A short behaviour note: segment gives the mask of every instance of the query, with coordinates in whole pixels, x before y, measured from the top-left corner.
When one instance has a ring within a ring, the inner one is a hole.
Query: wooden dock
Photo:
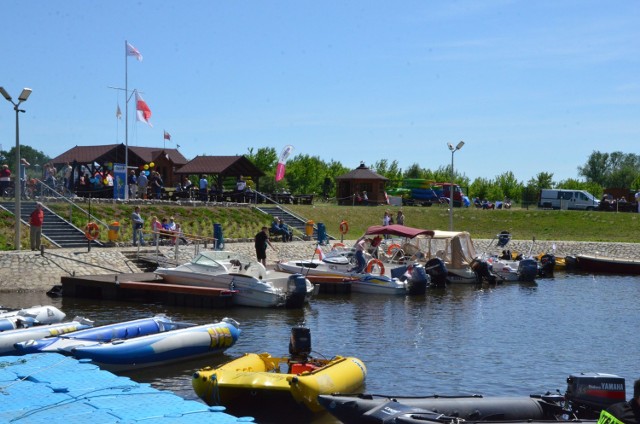
[[[235,291],[205,287],[169,284],[153,273],[133,273],[129,274],[117,274],[78,276],[67,276],[60,278],[64,297],[74,297],[123,301],[155,301],[174,306],[209,308],[227,308],[233,305],[232,298]]]

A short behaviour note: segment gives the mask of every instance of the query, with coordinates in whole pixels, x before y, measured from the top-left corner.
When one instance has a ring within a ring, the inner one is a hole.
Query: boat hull
[[[113,371],[120,371],[160,365],[222,352],[235,344],[240,334],[239,325],[233,319],[225,318],[221,322],[202,325],[129,339],[72,348],[70,353],[78,359],[88,359],[103,368]]]
[[[366,375],[366,367],[359,359],[351,357],[336,357],[331,360],[314,360],[308,363],[318,363],[319,367],[288,369],[288,358],[271,357],[268,353],[256,354],[249,353],[214,369],[208,367],[198,371],[193,375],[192,383],[194,390],[199,397],[209,405],[223,405],[231,411],[247,411],[247,406],[251,405],[252,416],[255,410],[253,406],[257,403],[271,410],[264,410],[266,415],[276,407],[280,412],[294,410],[316,413],[323,410],[317,399],[318,395],[339,392],[355,392],[363,386]],[[287,372],[279,372],[281,367],[287,367]],[[273,399],[278,399],[279,403],[270,403]]]
[[[640,275],[640,261],[629,259],[620,258],[602,257],[587,255],[576,255],[576,259],[578,267],[581,271],[616,274],[623,274]]]
[[[71,322],[43,325],[22,329],[18,329],[10,331],[5,331],[0,334],[0,354],[9,354],[24,353],[16,345],[32,340],[36,340],[44,338],[58,336],[62,334],[70,333],[81,330],[86,329],[91,327],[92,323],[87,320],[75,320]]]
[[[383,295],[407,295],[407,285],[395,279],[379,276],[365,276],[358,280],[351,281],[351,292],[357,293]]]

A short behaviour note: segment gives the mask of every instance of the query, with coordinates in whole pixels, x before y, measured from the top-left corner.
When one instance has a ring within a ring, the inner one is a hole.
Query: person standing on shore
[[[275,250],[269,239],[268,231],[268,227],[263,226],[260,232],[255,235],[254,242],[257,259],[261,263],[266,267],[266,251],[267,245]]]
[[[640,187],[635,194],[635,197],[634,195],[637,205],[637,212],[640,213]]]
[[[138,178],[138,195],[140,199],[146,199],[147,197],[147,193],[148,179],[145,171],[143,169],[140,173],[140,174]]]
[[[29,222],[30,226],[30,244],[31,250],[35,251],[40,249],[41,245],[41,241],[42,227],[44,221],[44,217],[43,206],[41,202],[36,202],[36,207],[30,216]]]
[[[397,212],[396,223],[399,225],[404,225],[404,216],[402,210],[400,210]]]
[[[145,244],[142,229],[144,225],[144,221],[140,214],[140,207],[136,206],[131,216],[132,223],[133,237],[133,246],[137,246],[138,240],[140,244],[142,246],[146,245]]]

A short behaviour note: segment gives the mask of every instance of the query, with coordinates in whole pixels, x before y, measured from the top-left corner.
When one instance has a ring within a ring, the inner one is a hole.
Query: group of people
[[[273,222],[272,222],[270,230],[271,234],[281,236],[283,242],[291,242],[293,239],[293,232],[289,226],[285,223],[282,218],[274,218]]]
[[[153,245],[159,244],[161,240],[167,240],[171,245],[180,244],[186,244],[187,242],[180,223],[175,222],[174,217],[164,218],[160,221],[157,216],[152,216],[150,222],[150,229],[152,237],[151,241]],[[136,206],[131,216],[133,235],[133,246],[137,246],[138,242],[143,247],[146,243],[144,236],[144,226],[145,222],[140,213],[140,207]]]
[[[136,175],[135,170],[130,170],[127,183],[129,190],[129,198],[136,199],[134,198],[146,199],[150,197],[156,199],[162,199],[162,191],[164,184],[161,174],[156,171],[149,171],[141,170],[138,176]],[[150,174],[147,176],[147,171]]]

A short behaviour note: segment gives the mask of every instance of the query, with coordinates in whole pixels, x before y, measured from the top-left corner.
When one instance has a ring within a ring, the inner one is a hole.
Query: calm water
[[[243,332],[238,343],[223,355],[169,367],[130,374],[134,380],[151,383],[155,388],[171,390],[186,399],[197,399],[192,391],[190,377],[194,370],[206,365],[215,365],[247,352],[268,352],[274,355],[287,355],[290,327],[303,324],[311,329],[314,356],[355,356],[363,360],[368,369],[366,392],[382,394],[409,395],[447,394],[475,392],[487,395],[525,395],[556,389],[565,392],[567,375],[576,372],[606,372],[625,377],[628,389],[639,376],[640,338],[636,333],[639,323],[640,277],[558,273],[554,279],[541,280],[536,284],[513,284],[481,289],[457,286],[430,292],[424,297],[385,297],[365,295],[322,295],[301,311],[240,308],[224,310],[180,309],[151,304],[100,302],[69,298],[51,299],[42,294],[0,294],[0,304],[7,306],[30,306],[36,304],[52,304],[62,309],[70,319],[76,315],[86,316],[100,324],[164,313],[174,318],[199,323],[214,322],[228,315],[240,322]],[[318,418],[317,422],[335,422],[327,416]]]

